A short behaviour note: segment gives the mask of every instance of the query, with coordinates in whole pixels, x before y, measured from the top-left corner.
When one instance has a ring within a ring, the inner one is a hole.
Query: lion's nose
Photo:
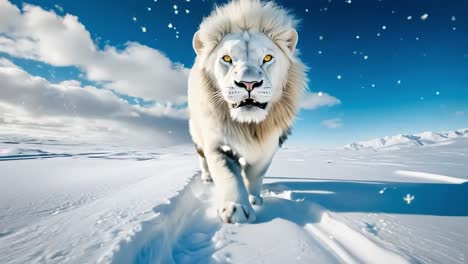
[[[240,82],[235,81],[236,86],[243,88],[244,88],[249,92],[251,92],[254,88],[259,87],[263,84],[263,80],[259,81],[252,81],[248,82],[244,81],[238,81]]]

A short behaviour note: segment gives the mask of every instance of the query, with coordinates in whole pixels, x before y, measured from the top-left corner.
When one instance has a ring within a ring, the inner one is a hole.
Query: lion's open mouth
[[[231,106],[234,108],[238,108],[246,106],[253,106],[258,107],[262,109],[265,109],[268,103],[261,103],[254,100],[250,98],[243,101],[236,103]]]

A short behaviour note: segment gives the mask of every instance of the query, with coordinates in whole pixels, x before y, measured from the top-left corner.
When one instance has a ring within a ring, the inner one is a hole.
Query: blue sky
[[[468,127],[468,16],[468,2],[463,0],[444,1],[426,0],[405,1],[401,0],[355,0],[349,1],[321,0],[317,1],[276,1],[292,11],[301,21],[299,47],[303,61],[310,67],[310,90],[315,92],[322,91],[339,99],[342,104],[310,110],[301,110],[290,143],[324,147],[343,145],[354,141],[402,133],[412,133],[426,130],[441,131]],[[162,52],[172,61],[190,68],[195,56],[191,46],[192,37],[203,16],[208,15],[214,5],[225,1],[192,0],[98,1],[43,0],[25,2],[53,11],[62,16],[68,13],[78,17],[79,22],[85,26],[95,44],[103,50],[107,44],[124,50],[127,42],[137,42]],[[100,85],[83,74],[82,69],[73,66],[59,67],[37,60],[24,59],[4,52],[0,56],[7,58],[33,75],[41,76],[54,83],[71,79],[79,80],[83,85]],[[148,99],[143,97],[122,95],[124,99],[136,105],[135,98]],[[23,1],[11,1],[18,6],[22,6]]]

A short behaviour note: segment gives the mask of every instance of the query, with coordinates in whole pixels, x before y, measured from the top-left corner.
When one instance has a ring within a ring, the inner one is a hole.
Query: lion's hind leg
[[[199,158],[199,164],[202,172],[201,179],[203,183],[211,183],[213,182],[208,166],[205,156],[204,151],[200,148],[197,145],[197,151]]]
[[[249,195],[249,202],[253,205],[259,206],[263,205],[263,199],[261,196],[263,181],[264,176],[272,160],[268,160],[267,164],[246,164],[243,179]]]

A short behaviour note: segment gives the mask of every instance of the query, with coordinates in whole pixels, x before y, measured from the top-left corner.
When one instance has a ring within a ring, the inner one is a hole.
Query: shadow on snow
[[[264,189],[275,192],[291,191],[291,200],[302,200],[317,203],[329,210],[337,212],[389,213],[398,214],[410,214],[444,216],[468,216],[468,206],[465,205],[465,201],[468,200],[468,183],[461,184],[429,183],[411,183],[378,181],[374,182],[350,181],[318,179],[309,179],[306,182],[303,178],[298,181],[289,181],[277,182],[264,185]],[[408,203],[403,199],[408,195],[415,198]],[[274,177],[266,177],[266,179],[279,179]],[[297,178],[287,178],[293,180],[297,180]]]

